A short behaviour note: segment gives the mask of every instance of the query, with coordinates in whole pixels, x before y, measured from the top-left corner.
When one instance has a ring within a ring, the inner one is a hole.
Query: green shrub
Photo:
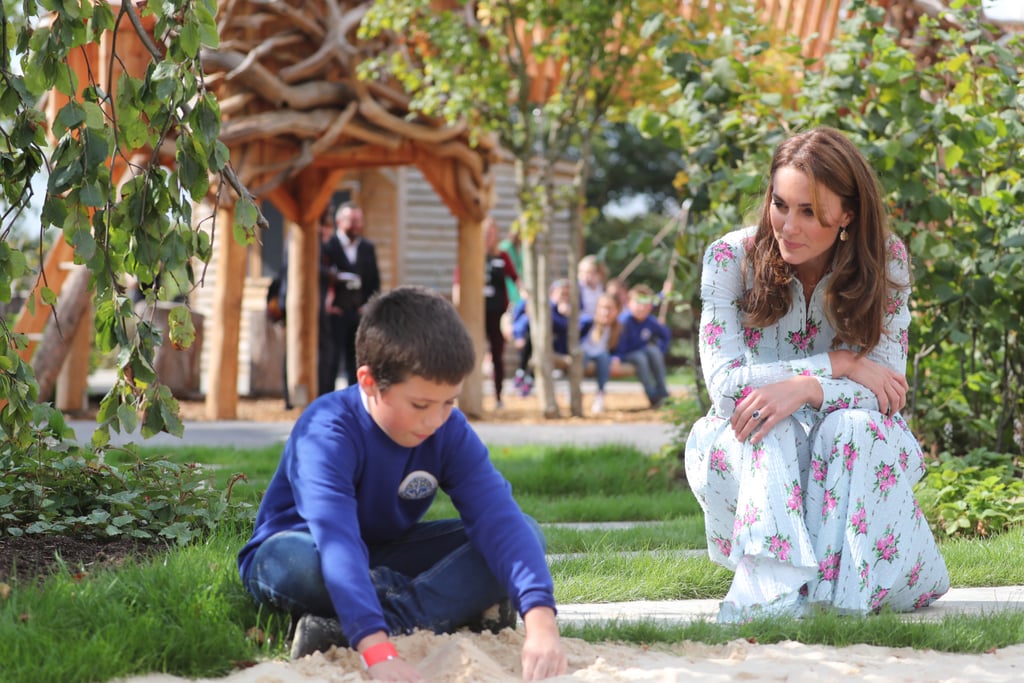
[[[1011,456],[980,449],[976,449],[959,458],[946,453],[929,466],[929,471],[917,487],[918,500],[927,519],[934,529],[941,530],[949,537],[970,536],[990,536],[1024,524],[1024,481]]]

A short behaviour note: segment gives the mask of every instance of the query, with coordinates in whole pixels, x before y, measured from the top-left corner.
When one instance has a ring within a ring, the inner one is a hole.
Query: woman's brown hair
[[[754,279],[744,298],[745,324],[754,327],[766,327],[778,321],[792,306],[791,282],[796,277],[795,270],[783,260],[770,223],[770,212],[775,175],[780,168],[791,167],[806,174],[812,189],[812,207],[819,222],[827,219],[819,210],[817,188],[824,187],[840,197],[843,210],[853,215],[846,229],[848,240],[836,240],[832,248],[832,275],[825,293],[825,312],[836,332],[834,344],[845,344],[867,354],[881,339],[889,289],[900,285],[891,281],[888,271],[890,234],[878,180],[860,150],[840,132],[828,127],[820,127],[791,137],[779,145],[771,162],[768,185],[752,245],[747,251],[747,264]]]

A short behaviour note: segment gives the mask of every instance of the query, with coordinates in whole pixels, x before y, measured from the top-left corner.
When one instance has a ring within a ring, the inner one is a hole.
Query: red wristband
[[[389,641],[385,641],[369,647],[361,653],[362,660],[366,670],[379,663],[399,658],[398,653],[393,643]]]

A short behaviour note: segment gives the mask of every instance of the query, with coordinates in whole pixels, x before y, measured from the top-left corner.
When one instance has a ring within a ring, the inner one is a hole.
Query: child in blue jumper
[[[525,636],[522,653],[523,679],[534,680],[562,674],[567,665],[556,621],[552,579],[545,560],[543,537],[537,524],[518,508],[508,483],[492,465],[486,448],[454,403],[476,362],[474,346],[454,307],[439,294],[420,287],[399,287],[368,302],[357,335],[357,385],[319,397],[299,417],[285,446],[282,459],[260,505],[252,537],[239,553],[240,574],[245,587],[261,604],[298,617],[292,648],[293,658],[345,643],[360,651],[372,679],[422,682],[421,673],[399,657],[389,637],[422,629],[446,634],[466,626],[477,629],[516,625],[514,606],[523,617]],[[448,493],[461,518],[422,522],[439,488]],[[482,616],[498,604],[498,620],[488,622]]]
[[[651,314],[657,297],[649,286],[641,284],[633,287],[629,290],[626,310],[620,314],[621,333],[614,354],[620,361],[633,365],[652,407],[658,408],[669,395],[666,384],[667,369],[664,358],[669,348],[671,334],[669,328]]]

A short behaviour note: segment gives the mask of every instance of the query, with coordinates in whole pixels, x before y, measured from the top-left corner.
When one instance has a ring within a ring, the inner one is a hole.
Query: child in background
[[[486,448],[454,404],[477,360],[473,344],[454,307],[437,293],[410,285],[373,298],[366,307],[357,335],[358,383],[316,399],[297,420],[258,512],[253,535],[238,555],[242,583],[261,605],[284,611],[298,619],[292,646],[293,658],[346,643],[360,652],[372,679],[396,681],[423,681],[422,675],[399,655],[389,637],[419,629],[448,634],[462,627],[497,629],[517,623],[513,606],[522,615],[526,633],[522,651],[523,679],[536,680],[562,674],[567,664],[555,617],[553,589],[539,526],[519,509],[508,483],[492,465]],[[422,522],[439,489],[448,493],[461,518]],[[497,604],[498,620],[485,620]]]
[[[669,395],[666,385],[667,372],[664,357],[668,350],[670,341],[670,330],[651,314],[657,297],[648,285],[639,284],[629,290],[627,309],[620,314],[619,321],[622,325],[622,331],[614,354],[622,361],[633,365],[652,407],[658,408]]]
[[[586,255],[578,263],[577,275],[580,298],[580,308],[581,316],[593,318],[596,312],[597,300],[604,291],[605,285],[605,275],[601,264],[594,255]]]
[[[514,387],[521,397],[526,397],[531,393],[534,381],[530,366],[532,354],[532,341],[530,335],[529,317],[527,305],[528,297],[523,297],[514,305],[512,313],[512,326],[513,344],[518,356],[518,362],[514,377]]]
[[[624,310],[628,302],[628,291],[629,287],[623,279],[614,276],[605,283],[605,293],[612,295],[616,300],[620,311]]]
[[[602,294],[597,300],[595,317],[591,320],[587,319],[581,322],[581,350],[583,354],[584,371],[591,362],[595,365],[595,374],[597,389],[591,408],[592,413],[596,415],[604,412],[605,386],[610,376],[613,366],[619,364],[619,358],[611,354],[616,348],[621,332],[621,324],[617,317],[620,312],[617,299],[611,294]]]

